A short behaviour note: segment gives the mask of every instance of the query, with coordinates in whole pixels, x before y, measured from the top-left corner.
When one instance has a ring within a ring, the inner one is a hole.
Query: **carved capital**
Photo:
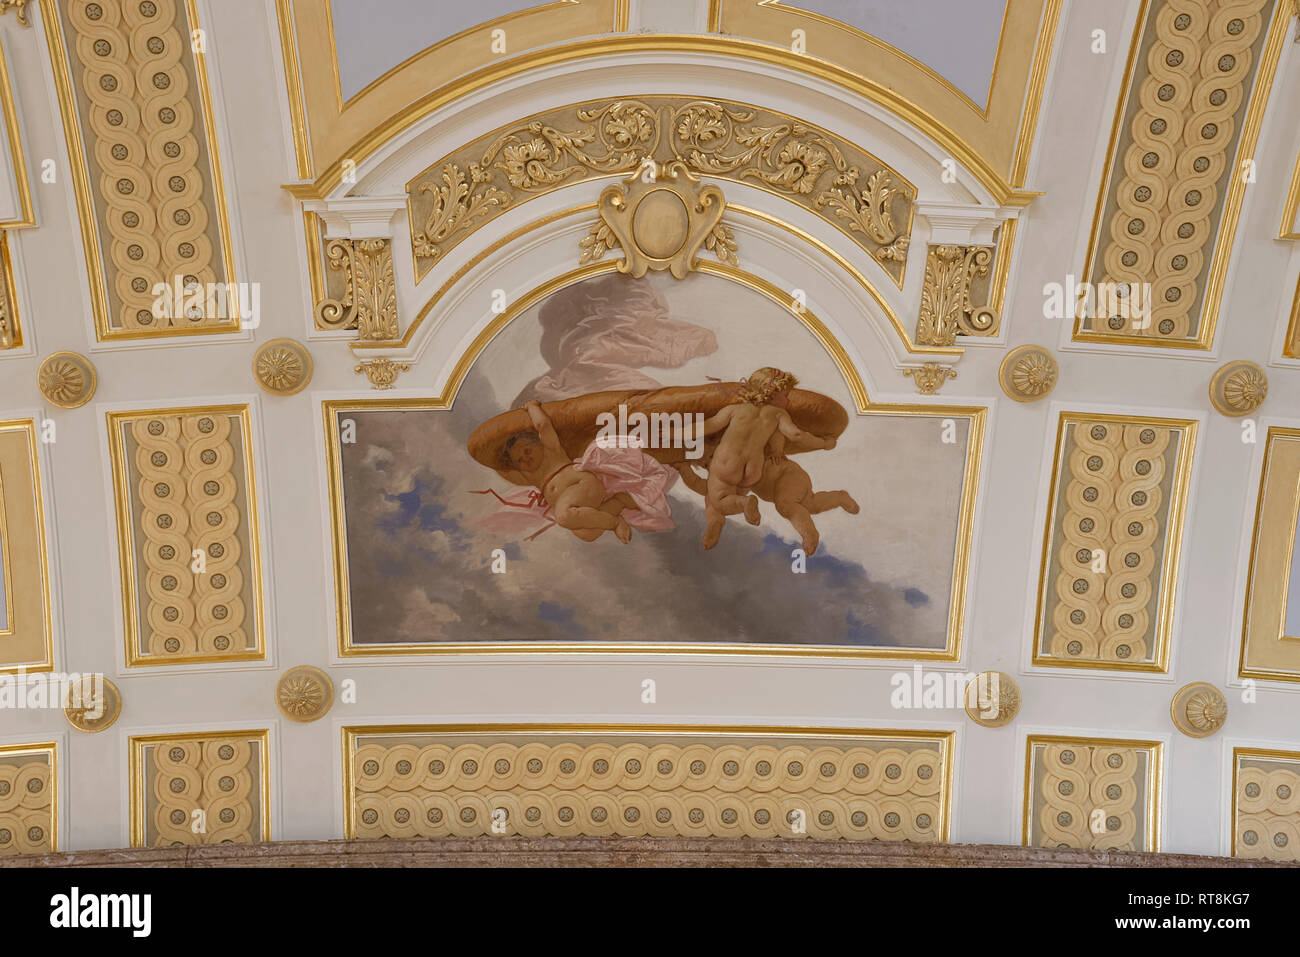
[[[360,239],[334,239],[329,241],[326,250],[329,268],[342,272],[345,281],[344,292],[340,299],[326,298],[316,305],[316,317],[321,327],[336,329],[356,329],[361,340],[394,340],[400,335],[392,254],[391,240],[380,238]]]
[[[391,389],[401,372],[409,371],[411,364],[402,362],[395,362],[387,358],[383,357],[364,361],[353,368],[357,374],[365,374],[375,389],[382,390]]]
[[[0,15],[12,9],[16,11],[17,21],[24,26],[30,26],[30,20],[28,17],[26,9],[31,0],[0,0]]]
[[[993,258],[993,250],[982,246],[943,245],[929,246],[916,335],[916,343],[926,345],[953,346],[958,335],[989,336],[996,334],[998,326],[998,315],[986,305],[977,305],[972,296],[972,285],[989,275]]]
[[[904,368],[903,374],[914,379],[919,393],[927,395],[937,393],[947,379],[956,378],[957,374],[955,369],[932,362],[928,362],[919,368]]]

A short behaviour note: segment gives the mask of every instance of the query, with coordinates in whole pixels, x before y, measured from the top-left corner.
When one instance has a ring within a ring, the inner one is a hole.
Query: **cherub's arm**
[[[533,485],[521,471],[510,469],[497,469],[498,473],[510,483],[518,485],[528,486]]]
[[[531,421],[542,443],[549,451],[556,452],[564,456],[568,456],[551,421],[542,409],[540,403],[531,399],[525,406]]]
[[[690,489],[700,495],[707,495],[707,482],[698,475],[690,463],[685,462],[674,464],[684,484]]]
[[[715,434],[725,429],[730,422],[735,406],[728,405],[714,415],[706,419],[701,425],[700,434],[704,436]]]
[[[778,429],[780,433],[790,440],[807,446],[812,449],[829,449],[834,447],[835,439],[824,439],[812,433],[806,432],[798,427],[786,411],[779,409]]]

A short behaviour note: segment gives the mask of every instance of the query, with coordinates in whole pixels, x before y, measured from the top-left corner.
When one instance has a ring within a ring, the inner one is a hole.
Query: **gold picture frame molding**
[[[1199,423],[1194,419],[1123,415],[1106,413],[1062,411],[1058,417],[1035,603],[1034,626],[1032,636],[1032,665],[1059,668],[1167,673],[1170,665],[1173,624],[1183,532]],[[1065,659],[1042,653],[1043,636],[1058,496],[1067,424],[1088,424],[1153,424],[1181,431],[1171,484],[1160,573],[1159,596],[1154,631],[1154,654],[1150,661],[1131,664],[1115,661]]]
[[[1025,755],[1021,845],[1031,846],[1033,803],[1032,785],[1036,746],[1052,744],[1069,744],[1084,747],[1109,747],[1149,751],[1143,811],[1144,817],[1144,831],[1149,846],[1136,850],[1157,853],[1161,846],[1161,799],[1163,787],[1164,741],[1044,734],[1028,734],[1025,740]]]
[[[431,398],[364,398],[324,400],[321,405],[327,462],[329,513],[334,560],[337,652],[341,658],[443,654],[591,653],[647,654],[773,655],[791,657],[880,658],[903,660],[955,661],[960,660],[977,494],[988,408],[919,404],[875,404],[870,401],[860,375],[840,341],[808,307],[798,308],[789,292],[762,278],[725,263],[699,260],[696,271],[734,281],[760,293],[783,307],[819,340],[843,375],[860,414],[966,417],[970,424],[956,534],[946,642],[942,649],[917,649],[753,644],[655,643],[438,642],[358,645],[352,642],[350,598],[338,418],[343,411],[449,410],[467,373],[491,340],[519,315],[564,286],[619,270],[617,261],[608,258],[556,276],[514,301],[504,313],[493,318],[477,335],[457,361],[441,394]]]
[[[62,23],[56,0],[39,0],[40,13],[44,26],[71,169],[83,249],[88,274],[96,340],[100,342],[151,339],[181,339],[193,336],[227,335],[240,332],[243,327],[237,297],[231,301],[231,322],[216,326],[179,327],[168,330],[125,329],[114,325],[110,313],[104,256],[96,207]],[[222,170],[220,142],[217,135],[205,52],[192,50],[194,72],[196,76],[207,148],[206,158],[212,173],[210,187],[220,240],[220,251],[213,261],[220,261],[225,274],[221,281],[233,285],[237,283],[225,182]],[[183,4],[189,32],[200,28],[196,0],[176,0]]]
[[[0,674],[14,673],[21,668],[29,673],[52,671],[54,664],[52,601],[50,588],[49,549],[47,540],[36,421],[32,419],[0,420],[0,439],[17,434],[29,481],[22,482],[24,470],[12,459],[19,451],[7,448],[9,442],[0,442],[0,537],[4,550],[4,585],[8,621],[6,630],[0,631]],[[36,561],[14,562],[15,556],[22,557],[30,550]]]
[[[1233,172],[1220,215],[1208,269],[1201,280],[1205,286],[1195,337],[1169,340],[1126,334],[1108,334],[1083,329],[1084,316],[1075,318],[1071,341],[1165,349],[1208,350],[1212,348],[1222,303],[1229,264],[1247,186],[1242,176]],[[1130,46],[1098,191],[1086,254],[1080,272],[1082,284],[1092,282],[1094,260],[1101,242],[1110,185],[1114,175],[1118,147],[1123,135],[1124,119],[1131,97],[1137,92],[1133,88],[1143,36],[1154,4],[1152,0],[1142,0]],[[1260,134],[1265,111],[1294,10],[1286,0],[1276,0],[1271,21],[1267,29],[1236,148],[1231,155],[1233,169],[1237,168],[1240,158],[1253,158]],[[1300,186],[1300,168],[1298,164],[1292,186]]]
[[[271,782],[272,772],[269,747],[270,729],[254,728],[245,730],[201,731],[178,733],[154,733],[129,736],[128,802],[129,808],[129,838],[131,847],[146,847],[145,838],[148,828],[146,813],[149,783],[145,778],[145,752],[148,747],[174,741],[205,741],[231,739],[257,742],[259,762],[259,787],[257,793],[259,803],[260,839],[264,843],[272,840],[271,815]]]
[[[112,479],[123,620],[124,659],[127,668],[169,667],[207,663],[264,661],[267,657],[266,623],[259,510],[250,405],[236,404],[148,408],[105,412]],[[130,468],[126,459],[123,429],[130,421],[151,416],[188,416],[201,414],[238,417],[242,449],[244,493],[248,513],[242,516],[248,529],[251,608],[248,617],[256,631],[256,646],[222,654],[188,655],[177,658],[142,653],[140,612],[137,606],[138,576]]]
[[[1273,426],[1267,430],[1249,556],[1238,671],[1239,678],[1300,682],[1300,635],[1289,636],[1285,634],[1286,612],[1289,601],[1300,600],[1300,596],[1288,595],[1290,571],[1295,556],[1297,523],[1300,519],[1300,429]]]

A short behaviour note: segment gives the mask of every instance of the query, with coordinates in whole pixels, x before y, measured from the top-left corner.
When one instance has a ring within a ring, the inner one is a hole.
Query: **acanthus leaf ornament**
[[[569,184],[597,177],[631,174],[657,162],[663,168],[678,163],[695,175],[745,183],[786,198],[831,223],[864,248],[901,288],[917,189],[866,151],[825,131],[776,112],[730,102],[647,95],[638,99],[594,101],[563,107],[483,137],[438,161],[406,185],[417,282],[456,244],[481,225],[515,205]],[[585,262],[598,258],[611,246],[592,236]],[[706,248],[728,250],[726,236],[718,234]]]
[[[953,346],[958,335],[987,336],[996,332],[997,316],[987,305],[977,305],[972,301],[971,288],[974,281],[990,274],[993,253],[986,247],[943,244],[929,247],[926,264],[916,336],[917,343],[924,345]]]
[[[345,277],[345,291],[342,300],[326,299],[317,305],[317,317],[321,325],[328,328],[343,329],[356,328],[360,340],[386,340],[398,338],[400,334],[391,246],[388,238],[332,239],[326,249],[330,269],[341,271]]]
[[[24,26],[30,26],[31,24],[26,9],[31,0],[0,0],[0,15],[12,9],[16,11],[17,21]]]
[[[403,362],[396,362],[384,356],[376,359],[366,360],[355,366],[354,371],[359,374],[365,374],[375,389],[382,390],[391,389],[401,372],[409,371],[411,364]]]
[[[956,369],[933,362],[926,362],[919,368],[911,367],[903,369],[903,374],[914,379],[919,393],[925,395],[937,394],[946,380],[957,377]]]

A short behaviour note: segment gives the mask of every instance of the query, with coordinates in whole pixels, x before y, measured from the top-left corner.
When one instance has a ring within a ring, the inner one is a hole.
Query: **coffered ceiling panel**
[[[1076,321],[1075,340],[1206,348],[1213,342],[1233,240],[1246,188],[1255,178],[1254,151],[1292,9],[1288,4],[1271,0],[1215,0],[1202,4],[1146,0],[1129,59],[1125,92],[1115,119],[1107,168],[1094,220],[1084,279],[1126,291],[1114,309],[1103,303]]]
[[[109,414],[108,425],[112,460],[128,665],[263,659],[261,560],[249,411],[247,406],[162,409]]]
[[[506,728],[345,728],[347,783],[346,833],[351,837],[387,837],[501,835],[735,836],[931,842],[945,839],[948,825],[950,735],[912,732],[723,729],[536,727]]]
[[[230,295],[235,279],[225,195],[205,59],[207,40],[193,0],[42,0],[42,13],[54,68],[75,185],[98,340],[133,339],[232,331],[239,329],[239,294]],[[227,291],[182,312],[169,308],[175,297],[170,290],[195,287]]]

